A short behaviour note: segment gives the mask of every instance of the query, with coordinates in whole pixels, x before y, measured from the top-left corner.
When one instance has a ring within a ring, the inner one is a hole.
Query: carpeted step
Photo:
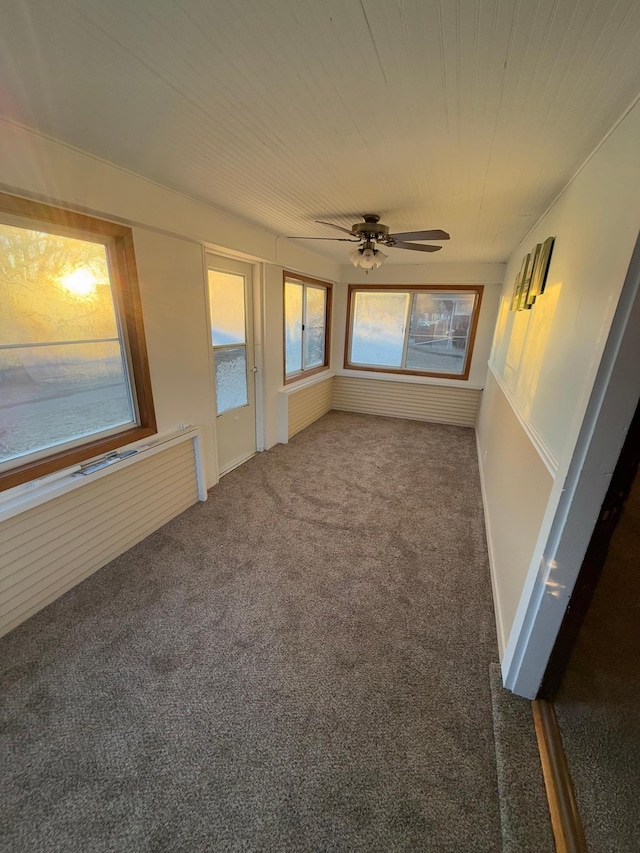
[[[490,680],[502,833],[504,853],[554,853],[555,849],[530,702],[515,695],[503,688],[499,664],[490,664]]]

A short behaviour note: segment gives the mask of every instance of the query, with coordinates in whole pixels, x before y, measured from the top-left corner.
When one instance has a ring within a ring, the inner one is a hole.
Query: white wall
[[[283,347],[284,333],[284,304],[283,267],[267,264],[265,268],[265,322],[266,334],[265,357],[265,371],[267,379],[265,383],[265,399],[268,429],[266,439],[266,446],[271,447],[279,441],[281,436],[279,401],[279,394],[282,390],[284,379]]]
[[[155,409],[160,433],[172,431],[182,423],[202,426],[206,468],[210,486],[216,479],[216,469],[213,416],[214,404],[209,363],[208,327],[203,278],[203,255],[201,247],[195,243],[136,227],[133,233]]]
[[[600,360],[640,225],[640,106],[637,106],[609,137],[548,213],[511,256],[506,270],[504,295],[491,360],[492,369],[503,381],[511,398],[557,460],[571,452]],[[505,310],[523,255],[548,236],[556,237],[546,290],[531,311],[511,312]]]
[[[513,518],[488,487],[486,491],[489,536],[494,546],[494,595],[503,618],[506,646],[503,673],[508,669],[540,567],[540,562],[564,485],[640,226],[640,106],[636,105],[609,135],[511,257],[508,263],[490,363],[497,387],[483,398],[478,426],[479,454],[485,484],[509,480],[509,504],[526,508],[534,489],[536,511],[522,515],[521,546],[515,564],[510,554]],[[530,311],[510,312],[508,308],[514,280],[524,254],[551,235],[556,237],[546,290]],[[560,578],[558,566],[545,566],[544,584],[557,595],[567,592],[568,577]],[[522,448],[522,452],[507,456],[495,451],[496,434],[507,445]],[[545,467],[553,480],[546,506],[541,514],[541,501],[547,488],[541,466]],[[505,403],[512,409],[507,416]]]
[[[305,272],[297,267],[268,264],[265,267],[265,305],[266,343],[265,361],[267,380],[265,389],[269,428],[267,438],[267,447],[271,447],[279,441],[285,443],[291,434],[288,419],[290,397],[309,385],[322,382],[324,378],[332,376],[335,364],[335,344],[332,331],[331,354],[328,373],[316,374],[311,380],[303,376],[299,382],[284,386],[284,271]],[[326,269],[328,274],[306,273],[333,285],[332,292],[335,301],[336,286],[335,282],[338,275],[331,276],[332,269]],[[340,272],[333,269],[334,274]]]
[[[477,424],[481,477],[485,515],[485,522],[490,560],[499,651],[503,656],[544,516],[553,484],[553,477],[521,426],[514,412],[493,375],[488,372]],[[523,483],[517,474],[526,470],[527,481]]]
[[[554,510],[549,534],[537,561],[538,571],[529,573],[516,617],[518,629],[504,654],[508,664],[506,686],[524,696],[533,696],[542,680],[584,557],[640,396],[640,239],[639,235],[584,419],[566,477],[556,479],[547,514]]]

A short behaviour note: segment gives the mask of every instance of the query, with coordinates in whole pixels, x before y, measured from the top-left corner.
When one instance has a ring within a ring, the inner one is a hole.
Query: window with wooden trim
[[[482,286],[451,286],[447,287],[427,285],[408,287],[404,285],[380,286],[350,285],[348,296],[347,334],[344,367],[351,369],[461,379],[468,379],[483,290]]]
[[[331,285],[325,282],[289,273],[284,273],[284,370],[285,384],[327,369],[329,365],[330,349]]]
[[[156,432],[155,420],[138,287],[131,228],[12,196],[0,194],[0,489],[6,489],[109,452]]]

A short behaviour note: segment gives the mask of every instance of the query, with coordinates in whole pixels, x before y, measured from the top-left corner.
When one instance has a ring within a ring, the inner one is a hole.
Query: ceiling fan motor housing
[[[380,252],[376,248],[376,244],[385,246],[424,252],[433,252],[441,250],[442,246],[426,245],[408,241],[417,240],[448,240],[451,236],[446,232],[440,229],[421,230],[408,232],[389,233],[389,227],[379,222],[380,216],[376,214],[362,214],[363,221],[352,225],[350,229],[333,223],[317,220],[318,224],[328,226],[350,236],[349,237],[331,238],[323,237],[301,238],[299,239],[340,240],[346,242],[356,242],[360,244],[359,248],[354,252],[362,254],[366,251]]]
[[[352,226],[351,231],[354,236],[368,241],[373,240],[385,242],[389,234],[389,227],[379,222],[380,217],[375,214],[363,214],[364,221],[360,223],[356,223]]]

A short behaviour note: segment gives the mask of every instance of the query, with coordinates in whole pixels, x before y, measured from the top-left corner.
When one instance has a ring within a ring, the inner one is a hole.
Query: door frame
[[[552,702],[562,682],[583,623],[586,617],[606,562],[611,541],[624,511],[624,505],[629,496],[640,466],[640,405],[639,401],[611,480],[594,529],[574,588],[546,669],[538,697]]]
[[[254,365],[257,369],[254,375],[256,453],[266,450],[265,433],[266,426],[265,409],[264,342],[265,338],[265,318],[264,314],[265,296],[264,265],[250,258],[225,254],[203,245],[202,255],[203,265],[203,293],[205,310],[208,360],[212,406],[212,426],[215,463],[215,486],[221,478],[218,463],[218,447],[216,423],[217,419],[217,407],[213,353],[213,347],[211,339],[211,320],[208,287],[208,269],[216,269],[220,271],[237,272],[233,267],[233,261],[244,264],[251,268],[251,276],[248,286],[251,303]]]

